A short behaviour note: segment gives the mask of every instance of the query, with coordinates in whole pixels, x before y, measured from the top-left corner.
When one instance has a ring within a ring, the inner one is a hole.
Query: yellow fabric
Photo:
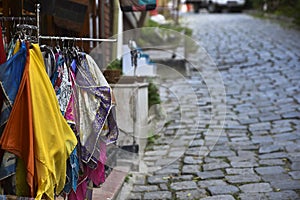
[[[18,40],[17,39],[16,44],[14,48],[13,55],[14,55],[19,51],[21,44],[20,40]]]
[[[37,44],[33,44],[30,50],[30,65],[29,69],[30,83],[30,88],[32,101],[34,132],[34,148],[36,176],[36,180],[38,187],[36,197],[37,200],[41,199],[43,195],[47,195],[47,199],[54,199],[54,188],[57,195],[62,191],[65,184],[66,174],[66,161],[69,156],[77,144],[77,140],[73,132],[62,115],[60,111],[55,92],[52,86],[49,78],[46,72],[41,52]]]

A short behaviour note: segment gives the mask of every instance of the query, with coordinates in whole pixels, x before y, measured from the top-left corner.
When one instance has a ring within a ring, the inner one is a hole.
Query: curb
[[[117,197],[123,185],[125,178],[127,175],[129,171],[129,167],[118,167],[114,168],[103,184],[100,188],[93,188],[93,199],[100,200],[98,199],[105,200],[115,200]]]

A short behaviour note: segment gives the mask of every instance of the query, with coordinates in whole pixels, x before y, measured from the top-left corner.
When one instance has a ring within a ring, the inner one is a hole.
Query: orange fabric
[[[30,190],[31,197],[34,197],[35,193],[34,177],[34,147],[33,138],[34,134],[33,129],[31,95],[30,89],[29,72],[29,65],[30,59],[28,50],[29,48],[27,46],[27,59],[19,89],[9,118],[0,141],[3,149],[13,153],[24,161],[27,171],[27,177],[26,177]]]

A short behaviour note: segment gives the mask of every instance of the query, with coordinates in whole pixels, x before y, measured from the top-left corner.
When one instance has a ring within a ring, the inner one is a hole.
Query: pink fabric
[[[72,190],[71,191],[68,196],[68,200],[82,200],[86,198],[87,187],[88,185],[88,180],[92,180],[93,183],[97,186],[101,185],[100,184],[105,182],[105,163],[107,158],[106,155],[106,145],[105,143],[101,141],[99,145],[100,145],[100,152],[101,152],[99,161],[97,167],[94,169],[89,168],[91,167],[84,166],[84,173],[79,179],[77,188],[76,192]]]
[[[105,182],[105,171],[106,153],[106,144],[103,142],[100,143],[100,148],[102,153],[100,155],[100,160],[99,160],[97,168],[95,170],[91,170],[90,173],[89,177],[93,182],[95,185],[99,186],[100,184]]]
[[[86,195],[87,188],[88,182],[89,181],[85,180],[81,182],[77,187],[76,194],[73,190],[69,193],[68,198],[70,200],[84,200]]]
[[[69,102],[69,103],[66,109],[65,116],[64,116],[67,121],[73,123],[75,123],[74,106],[74,91],[71,95]],[[74,80],[75,74],[70,70],[69,74],[71,78],[72,87],[74,90],[75,85]]]

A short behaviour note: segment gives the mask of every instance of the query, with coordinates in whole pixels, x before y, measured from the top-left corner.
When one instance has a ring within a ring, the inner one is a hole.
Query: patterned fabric
[[[71,97],[72,91],[71,82],[69,78],[69,74],[68,69],[65,62],[64,63],[64,59],[62,55],[59,55],[57,59],[56,71],[52,79],[52,83],[57,97],[60,109],[63,115],[64,115],[66,111]]]
[[[66,183],[64,189],[65,194],[66,193],[70,193],[71,189],[76,192],[77,186],[77,182],[79,174],[79,163],[78,152],[77,148],[79,148],[79,143],[70,156],[67,162],[67,171],[66,176],[67,174]],[[75,84],[74,79],[75,81],[75,75],[72,70],[69,70],[69,80],[71,80],[72,90],[72,92],[69,103],[64,116],[67,121],[72,129],[75,135],[77,136],[77,132],[75,124],[74,107],[74,95],[73,91]],[[74,60],[71,65],[72,69],[76,68],[76,64]]]
[[[90,55],[83,55],[83,59],[81,60],[81,64],[78,68],[76,79],[76,87],[75,91],[76,95],[76,102],[75,104],[77,113],[76,118],[76,124],[80,139],[81,145],[81,158],[83,162],[88,164],[94,169],[97,165],[98,159],[100,155],[99,147],[97,146],[101,137],[101,132],[105,123],[112,106],[111,97],[111,90],[102,74],[103,78],[98,75],[100,74],[95,74],[94,66],[89,65],[87,59]]]
[[[105,165],[107,157],[106,156],[106,143],[99,141],[98,145],[101,153],[99,158],[98,159],[97,167],[94,169],[86,165],[84,165],[83,174],[80,176],[79,181],[76,192],[73,190],[69,193],[68,198],[68,200],[80,200],[84,199],[91,200],[92,198],[92,193],[93,185],[97,185],[98,186],[105,181]]]
[[[69,79],[71,83],[72,91],[72,92],[69,103],[66,110],[65,115],[65,119],[69,122],[67,123],[75,124],[75,113],[74,96],[74,92],[73,92],[75,88],[75,72],[77,67],[76,66],[76,62],[74,59],[71,64],[71,70],[69,70]]]
[[[66,193],[70,193],[71,189],[74,191],[76,191],[77,187],[77,182],[79,174],[79,162],[77,154],[77,150],[76,147],[70,156],[67,162],[67,172],[66,174],[67,178],[66,183],[64,187],[64,192]]]
[[[106,144],[116,141],[118,134],[118,129],[115,120],[111,111],[113,109],[112,100],[112,94],[111,89],[96,63],[89,55],[83,54],[81,60],[80,64],[77,68],[76,83],[74,93],[75,91],[75,105],[76,111],[75,116],[76,126],[79,131],[80,159],[83,163],[82,174],[79,179],[76,193],[73,189],[69,194],[67,199],[71,200],[92,199],[92,187],[89,189],[89,184],[99,185],[105,181]]]

